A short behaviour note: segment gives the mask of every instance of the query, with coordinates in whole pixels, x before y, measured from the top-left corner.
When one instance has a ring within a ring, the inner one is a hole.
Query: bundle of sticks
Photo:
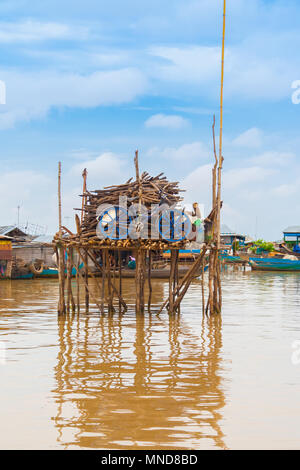
[[[169,182],[162,173],[152,178],[147,172],[143,172],[134,182],[132,178],[124,184],[106,187],[101,190],[85,191],[81,196],[83,200],[82,208],[77,210],[81,211],[82,215],[80,223],[77,216],[77,234],[72,237],[74,239],[80,237],[82,243],[85,240],[90,242],[98,240],[96,229],[99,219],[97,212],[98,206],[105,205],[112,208],[119,207],[120,203],[120,197],[126,196],[127,200],[127,211],[132,204],[140,204],[147,208],[150,215],[153,204],[159,206],[165,204],[172,207],[184,199],[180,195],[181,190],[179,189],[178,182]],[[126,244],[126,240],[120,240],[115,244],[119,246]],[[129,245],[136,245],[133,239]],[[110,240],[110,245],[114,242]]]

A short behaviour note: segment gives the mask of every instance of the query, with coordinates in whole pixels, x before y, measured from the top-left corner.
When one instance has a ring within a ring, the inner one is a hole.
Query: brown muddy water
[[[256,273],[239,271],[223,274],[224,306],[222,318],[202,319],[200,284],[196,281],[186,296],[180,317],[170,317],[165,313],[136,317],[132,308],[124,315],[102,316],[92,307],[90,313],[57,319],[58,284],[56,280],[0,281],[0,449],[60,448],[65,449],[98,448],[103,449],[227,449],[249,448],[300,449],[300,366],[296,348],[300,349],[300,275],[296,273]],[[167,282],[156,280],[154,284],[154,301],[158,307],[167,291]],[[132,305],[135,292],[133,280],[125,280],[124,297]]]

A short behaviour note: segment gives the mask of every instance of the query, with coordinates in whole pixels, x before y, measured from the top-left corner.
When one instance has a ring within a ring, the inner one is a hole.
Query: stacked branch
[[[141,203],[150,210],[152,205],[156,204],[159,205],[166,204],[171,207],[182,201],[180,194],[181,191],[178,186],[178,182],[169,182],[166,177],[161,174],[155,177],[151,177],[147,172],[143,172],[138,180],[132,181],[132,178],[124,184],[106,187],[102,190],[87,191],[81,196],[85,201],[83,205],[84,218],[81,227],[81,235],[82,239],[96,237],[97,217],[97,210],[100,205],[107,205],[113,207],[119,207],[119,198],[123,196],[127,197],[128,206]]]

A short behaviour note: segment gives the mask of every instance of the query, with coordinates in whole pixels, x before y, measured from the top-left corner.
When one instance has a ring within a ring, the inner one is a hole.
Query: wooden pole
[[[213,138],[215,162],[213,169],[212,188],[213,210],[215,210],[212,225],[212,239],[210,243],[209,270],[209,278],[208,285],[209,291],[208,300],[206,308],[206,312],[210,311],[210,314],[220,313],[221,309],[221,296],[220,263],[219,255],[220,251],[220,229],[221,197],[222,170],[223,164],[222,146],[223,142],[223,101],[224,79],[225,38],[226,22],[226,0],[223,0],[223,21],[222,44],[221,77],[220,104],[220,124],[219,147],[219,156],[217,158],[215,142],[215,115],[213,122]]]
[[[119,305],[119,311],[121,314],[122,302],[121,304],[122,288],[122,259],[121,250],[118,250],[118,254],[119,270]]]
[[[109,254],[108,250],[105,250],[105,258],[106,262],[105,263],[107,274],[108,294],[108,307],[109,313],[113,313],[114,309],[113,305],[112,292],[111,272],[110,260],[109,259]]]
[[[176,274],[176,256],[177,250],[173,250],[171,249],[170,271],[169,282],[169,314],[173,314],[174,312],[174,302],[175,298],[174,289],[174,282]]]
[[[225,50],[225,43],[226,21],[226,0],[223,0],[223,22],[222,45],[222,50],[221,73],[221,80],[220,103],[220,127],[219,144],[218,179],[217,202],[217,232],[216,234],[217,248],[219,251],[220,245],[220,222],[221,200],[221,180],[223,161],[222,147],[223,141],[223,101],[224,79],[224,72]]]
[[[87,290],[88,290],[90,295],[92,299],[98,307],[100,312],[101,310],[101,306],[97,300],[92,292],[92,291],[89,290],[89,286],[87,282],[87,279],[89,279],[84,276],[81,271],[79,271],[79,275],[83,281]]]
[[[124,300],[118,291],[114,284],[111,285],[111,286],[114,292],[118,298],[122,305],[125,311],[127,310],[127,306]],[[102,272],[102,277],[105,276],[105,269],[103,269],[105,260],[105,256],[103,254],[105,251],[106,250],[102,250],[103,261],[103,264],[101,272]],[[90,252],[88,252],[88,255],[92,261],[96,264],[96,259],[94,255]]]
[[[148,288],[149,292],[148,299],[148,310],[149,314],[151,312],[152,294],[152,287],[151,278],[152,260],[152,252],[153,251],[149,250],[148,261]]]
[[[80,267],[80,259],[79,252],[77,252],[76,274],[76,296],[77,310],[78,316],[80,313],[80,280],[81,278],[79,273]],[[75,217],[75,221],[77,232],[78,237],[79,235],[79,241],[80,243],[80,238],[81,230],[80,221],[78,216],[76,213]]]
[[[175,289],[174,294],[176,296],[178,296],[174,304],[174,309],[178,309],[183,298],[187,290],[185,287],[189,287],[190,284],[194,278],[199,268],[207,250],[207,246],[205,245],[199,257],[195,260],[193,264]],[[165,301],[158,311],[157,315],[159,315],[165,307],[168,309],[169,298],[165,300]]]
[[[226,20],[226,0],[223,0],[223,22],[222,45],[222,52],[221,75],[221,81],[220,104],[220,127],[219,146],[218,179],[217,202],[217,213],[216,220],[217,224],[216,237],[216,256],[215,260],[216,272],[215,284],[214,288],[215,292],[215,307],[216,313],[220,313],[221,307],[221,303],[220,294],[221,290],[220,277],[220,262],[219,258],[220,246],[220,223],[221,201],[221,190],[223,159],[222,147],[223,141],[223,101],[224,79],[225,44]]]
[[[105,250],[103,250],[101,251],[102,261],[102,288],[101,305],[101,309],[102,313],[104,313],[105,297],[105,290],[106,272],[106,265]]]
[[[89,277],[88,258],[88,250],[86,249],[84,253],[84,258],[85,276],[85,303],[86,313],[88,313],[89,309],[89,285],[88,287],[89,281]]]
[[[58,167],[58,205],[59,227],[59,240],[60,240],[57,252],[58,258],[59,287],[59,301],[58,312],[61,316],[61,314],[65,314],[66,310],[65,301],[65,274],[64,251],[64,247],[62,243],[62,214],[61,191],[61,162],[59,162]]]
[[[216,150],[215,133],[215,114],[213,117],[213,124],[212,128],[213,134],[213,146],[214,150],[215,162],[212,172],[212,208],[214,209],[216,205],[216,189],[217,173],[218,159]]]
[[[136,313],[141,314],[139,313],[144,313],[144,295],[145,273],[145,250],[144,250],[140,248],[136,250],[136,271],[135,275],[136,287]]]
[[[76,267],[76,297],[77,309],[77,313],[80,314],[80,277],[79,273],[80,267],[80,260],[79,255],[77,260]]]
[[[195,277],[197,271],[201,265],[202,262],[205,255],[206,250],[205,246],[201,254],[194,264],[193,268],[191,269],[190,270],[187,278],[184,284],[181,283],[180,288],[179,286],[178,296],[174,303],[174,310],[175,310],[180,307],[180,305],[191,283]]]
[[[87,169],[85,168],[82,174],[83,180],[83,193],[82,202],[81,219],[81,224],[82,224],[84,217],[84,208],[86,201],[87,182]]]
[[[205,266],[204,268],[205,261],[203,257],[202,268],[202,275],[201,279],[202,289],[202,310],[203,318],[205,315],[205,296],[204,284],[205,280],[204,273]]]
[[[75,311],[75,304],[72,289],[72,279],[73,259],[73,248],[69,247],[67,251],[67,302],[67,313],[70,313],[70,304],[71,306],[73,314]]]

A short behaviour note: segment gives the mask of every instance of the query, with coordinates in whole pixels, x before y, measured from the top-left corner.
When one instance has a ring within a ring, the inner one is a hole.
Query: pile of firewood
[[[81,242],[88,239],[90,242],[98,240],[96,230],[99,219],[97,216],[97,208],[101,205],[106,205],[112,208],[119,206],[119,198],[126,195],[127,201],[127,209],[133,204],[141,204],[148,209],[150,215],[151,207],[153,204],[159,205],[166,204],[171,207],[183,200],[180,194],[181,191],[178,186],[178,182],[169,182],[166,177],[162,173],[155,177],[151,177],[146,171],[136,180],[132,182],[132,178],[124,184],[106,187],[102,190],[86,191],[81,196],[83,199],[83,204],[81,209],[75,209],[83,212],[80,224],[77,216],[77,233],[75,239],[80,236]],[[115,245],[120,247],[126,244],[126,240],[119,240]],[[130,243],[131,246],[137,243]],[[111,246],[114,241],[110,241]]]

